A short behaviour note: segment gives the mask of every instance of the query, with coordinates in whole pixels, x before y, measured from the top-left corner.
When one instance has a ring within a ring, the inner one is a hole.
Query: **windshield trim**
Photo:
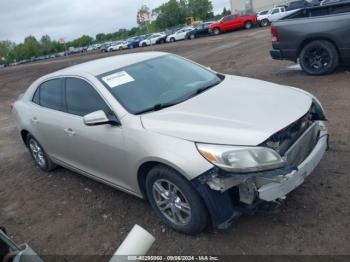
[[[212,74],[217,76],[220,80],[217,84],[213,86],[213,87],[219,84],[225,79],[225,75],[210,70],[204,66],[182,57],[174,54],[165,54],[149,59],[148,59],[122,67],[103,73],[99,75],[95,76],[98,80],[108,91],[117,102],[129,113],[133,115],[139,115],[144,113],[134,112],[130,111],[126,105],[115,96],[114,95],[112,91],[113,88],[109,87],[102,79],[103,77],[122,71],[124,71],[133,66],[144,63],[145,62],[151,61],[170,56],[175,56],[188,62],[198,66],[207,71],[212,73]],[[191,96],[186,99],[182,100],[177,103],[175,103],[171,106],[184,102],[194,97],[195,96],[200,94],[199,92],[197,95]],[[145,111],[146,109],[145,107],[145,109],[140,111]]]

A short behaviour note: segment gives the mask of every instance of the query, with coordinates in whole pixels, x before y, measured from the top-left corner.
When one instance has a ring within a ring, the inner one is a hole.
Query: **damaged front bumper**
[[[229,226],[232,220],[242,214],[242,207],[251,208],[255,203],[265,201],[270,202],[284,199],[287,194],[302,184],[307,176],[309,176],[314,169],[319,163],[328,147],[328,132],[323,122],[319,121],[307,130],[286,153],[286,157],[297,159],[298,162],[289,161],[287,166],[274,170],[252,173],[242,174],[228,173],[216,167],[196,178],[193,183],[205,202],[211,215],[212,221],[215,227],[220,228],[225,228]],[[316,141],[313,145],[308,144],[312,137]],[[305,152],[305,148],[310,148]],[[299,156],[303,156],[301,160]]]

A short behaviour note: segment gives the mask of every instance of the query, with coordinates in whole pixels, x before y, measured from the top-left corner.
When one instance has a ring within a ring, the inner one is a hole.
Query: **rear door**
[[[65,153],[66,149],[65,139],[66,135],[63,129],[65,119],[63,95],[63,78],[56,78],[43,82],[37,89],[32,100],[33,106],[31,109],[31,120],[32,132],[34,136],[39,142],[47,153],[52,157],[63,161],[67,160]]]

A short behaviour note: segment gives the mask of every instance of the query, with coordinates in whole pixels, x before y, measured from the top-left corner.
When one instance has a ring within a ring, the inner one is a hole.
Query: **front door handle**
[[[38,122],[38,121],[37,117],[34,117],[30,120],[34,123],[37,124]]]
[[[70,128],[67,128],[63,130],[70,136],[74,136],[76,133],[74,130]]]

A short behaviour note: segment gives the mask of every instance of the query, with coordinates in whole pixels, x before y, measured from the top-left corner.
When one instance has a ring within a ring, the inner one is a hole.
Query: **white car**
[[[188,32],[194,29],[194,27],[187,27],[183,28],[168,36],[167,35],[166,42],[173,42],[181,40],[184,40],[187,32]]]
[[[283,6],[279,6],[271,9],[265,14],[258,14],[257,16],[257,20],[260,25],[264,27],[269,25],[273,22],[278,20],[286,16],[287,15],[292,13],[298,10],[299,9],[287,11],[285,7]]]
[[[139,46],[141,47],[148,46],[156,44],[163,38],[165,38],[166,35],[163,33],[156,33],[154,34],[153,34],[147,38],[141,41],[140,40]]]
[[[107,51],[109,52],[114,51],[126,49],[128,48],[128,43],[125,41],[122,41],[118,42],[114,44],[109,47],[108,47]]]

